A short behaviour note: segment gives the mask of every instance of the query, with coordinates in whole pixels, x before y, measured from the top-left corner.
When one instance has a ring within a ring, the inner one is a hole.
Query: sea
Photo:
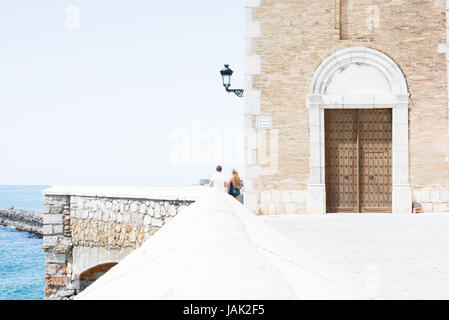
[[[26,232],[18,231],[13,228],[9,227],[0,226],[0,300],[42,300],[44,297],[45,281],[44,283],[45,265],[45,255],[42,248],[42,239],[32,234]],[[11,208],[29,210],[38,212],[42,212],[43,200],[42,191],[50,186],[4,186],[0,185],[0,208]]]

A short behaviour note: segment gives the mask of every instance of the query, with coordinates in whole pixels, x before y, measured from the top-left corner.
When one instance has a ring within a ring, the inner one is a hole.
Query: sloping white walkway
[[[76,297],[76,299],[372,299],[378,296],[346,278],[342,281],[328,263],[314,259],[300,250],[290,241],[245,208],[231,196],[207,188],[199,200],[181,212],[145,243]]]
[[[269,217],[260,217],[265,221],[277,229],[296,244],[301,252],[320,256],[341,271],[340,279],[350,276],[358,278],[358,283],[362,283],[375,292],[383,299],[449,299],[449,213],[439,214],[406,214],[402,215],[382,214],[344,214],[308,215]]]

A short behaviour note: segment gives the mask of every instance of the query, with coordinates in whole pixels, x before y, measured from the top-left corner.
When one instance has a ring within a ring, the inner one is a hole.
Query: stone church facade
[[[449,212],[449,139],[447,67],[448,53],[446,15],[449,9],[449,2],[438,0],[245,0],[246,22],[245,118],[246,140],[245,200],[250,208],[261,214],[353,212],[378,212],[411,213],[414,207],[425,212]]]

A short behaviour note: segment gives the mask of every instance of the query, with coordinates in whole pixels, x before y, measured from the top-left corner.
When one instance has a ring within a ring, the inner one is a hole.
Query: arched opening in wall
[[[85,289],[108,271],[114,266],[118,263],[107,263],[105,264],[101,264],[87,270],[80,274],[79,278],[78,293],[84,290]]]
[[[348,108],[326,109],[324,115],[325,135],[325,175],[327,212],[392,212],[392,108],[374,108],[374,104],[368,107],[355,104]],[[387,77],[376,66],[360,62],[351,62],[336,69],[328,79],[324,89],[324,94],[330,96],[340,96],[344,99],[353,96],[372,97],[374,102],[374,98],[392,94],[392,88]]]
[[[310,174],[307,200],[308,212],[313,213],[340,212],[383,212],[404,213],[411,212],[412,199],[409,181],[408,152],[408,117],[409,95],[404,75],[396,63],[382,52],[367,47],[355,47],[340,50],[325,59],[315,71],[306,101],[309,111],[309,144],[310,158],[309,162]]]

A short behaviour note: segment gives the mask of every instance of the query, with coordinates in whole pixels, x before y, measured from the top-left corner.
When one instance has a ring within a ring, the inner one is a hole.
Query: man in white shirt
[[[211,176],[210,183],[210,187],[212,187],[217,188],[226,192],[227,188],[227,183],[225,175],[222,172],[222,168],[220,165],[216,167],[216,172]]]

